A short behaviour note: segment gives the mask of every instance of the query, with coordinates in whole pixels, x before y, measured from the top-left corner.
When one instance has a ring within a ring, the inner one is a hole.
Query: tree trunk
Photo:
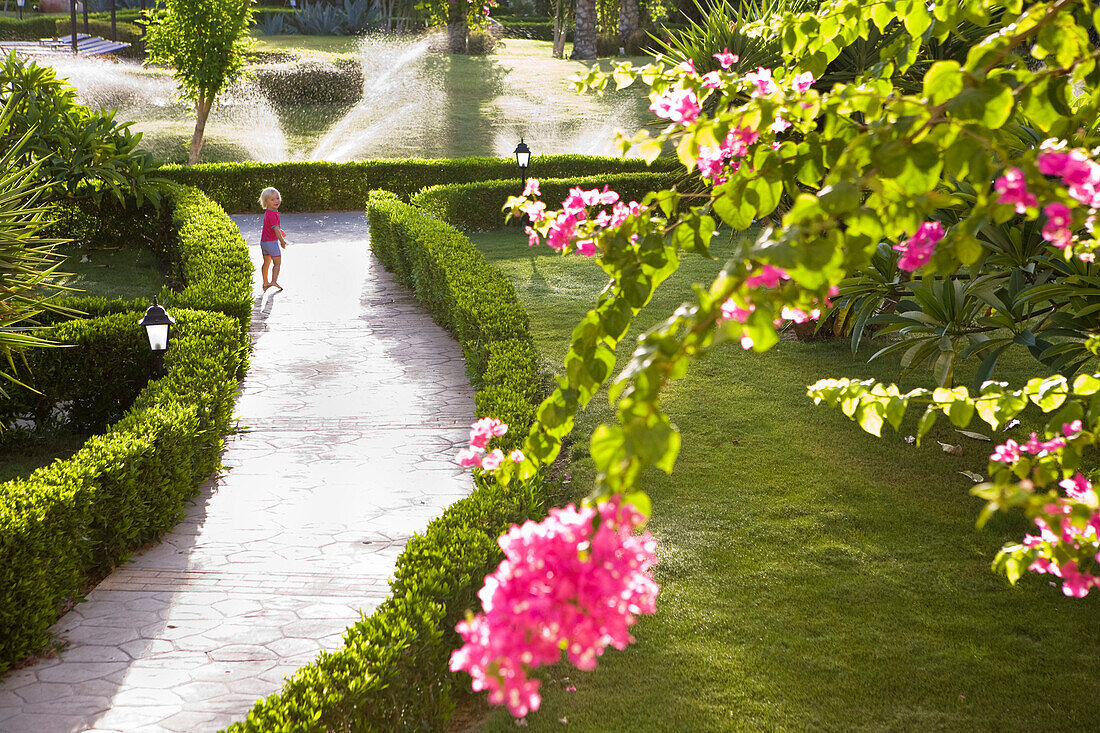
[[[564,56],[564,48],[569,20],[569,15],[568,11],[571,6],[571,0],[556,0],[555,7],[555,19],[553,41],[553,58],[562,59]]]
[[[640,23],[640,17],[638,0],[620,0],[620,14],[618,28],[618,35],[621,48],[628,48],[631,36],[638,30]]]
[[[447,25],[449,42],[448,44],[450,53],[455,54],[461,54],[466,53],[467,47],[467,24],[464,17],[460,20],[451,20]]]
[[[199,163],[201,151],[203,144],[205,126],[212,106],[213,98],[200,98],[196,105],[197,116],[195,130],[191,143],[189,153],[188,164],[193,165]]]
[[[576,19],[574,31],[574,44],[571,59],[596,59],[596,5],[595,0],[576,0]]]

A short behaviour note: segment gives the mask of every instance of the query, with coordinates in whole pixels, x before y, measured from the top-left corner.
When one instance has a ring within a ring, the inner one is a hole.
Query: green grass
[[[58,247],[58,252],[65,256],[65,260],[59,269],[71,275],[66,284],[79,290],[72,295],[85,295],[129,299],[140,297],[151,298],[158,293],[165,280],[158,268],[154,255],[145,249],[123,247],[118,249],[86,249],[75,246]],[[86,256],[88,261],[80,261]]]
[[[29,475],[36,469],[50,464],[56,460],[69,458],[80,448],[87,439],[88,435],[65,433],[58,434],[53,433],[43,436],[28,436],[0,449],[0,483]]]
[[[255,45],[255,50],[263,52],[307,50],[334,54],[353,53],[358,49],[361,39],[355,36],[319,36],[295,34],[277,35],[264,35],[254,31]]]
[[[812,405],[804,386],[823,376],[895,377],[896,363],[867,363],[839,343],[784,341],[762,356],[726,344],[694,366],[689,377],[671,388],[664,405],[683,433],[683,447],[672,477],[654,472],[644,478],[655,508],[651,528],[659,541],[659,612],[635,626],[636,643],[623,653],[610,649],[594,672],[583,673],[564,665],[545,671],[543,709],[527,718],[527,730],[644,731],[791,730],[1077,730],[1095,727],[1094,701],[1100,696],[1100,611],[1094,599],[1070,600],[1039,577],[1026,577],[1014,589],[988,567],[1002,542],[1021,536],[1023,520],[999,516],[980,533],[973,527],[980,503],[966,493],[971,484],[958,470],[984,471],[991,444],[971,440],[940,423],[918,449],[891,432],[878,440],[835,411]],[[511,278],[530,314],[536,342],[549,364],[561,363],[570,330],[604,285],[604,274],[587,261],[530,249],[518,230],[479,235],[474,241]],[[649,325],[683,299],[689,281],[709,278],[718,264],[694,257],[659,292],[640,326]],[[586,439],[596,422],[613,417],[599,396],[579,423],[569,469],[581,496],[594,480]],[[514,731],[512,717],[503,709],[487,712],[483,731]],[[1017,382],[1035,371],[1032,362],[1020,357],[1000,376]],[[963,444],[966,454],[958,458],[941,451],[936,439]],[[624,359],[634,344],[631,336],[619,351]]]

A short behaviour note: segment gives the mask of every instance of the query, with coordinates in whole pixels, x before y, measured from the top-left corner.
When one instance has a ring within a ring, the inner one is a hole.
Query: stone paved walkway
[[[256,298],[252,330],[256,348],[237,408],[240,424],[251,429],[226,441],[225,472],[207,483],[185,519],[162,541],[118,569],[54,626],[68,648],[56,658],[11,673],[0,682],[0,731],[7,733],[64,733],[68,731],[215,731],[242,717],[257,698],[277,692],[285,675],[310,662],[320,650],[339,647],[344,628],[384,599],[394,562],[407,539],[473,487],[468,474],[450,460],[465,439],[475,408],[459,347],[368,254],[366,218],[361,214],[283,215],[290,245],[284,257],[283,292]],[[236,217],[257,263],[259,216]]]

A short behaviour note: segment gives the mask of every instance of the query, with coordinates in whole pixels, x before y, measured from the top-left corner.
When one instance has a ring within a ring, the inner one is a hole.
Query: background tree
[[[189,164],[199,163],[205,126],[213,104],[219,94],[242,75],[245,63],[245,55],[250,49],[251,0],[165,0],[161,9],[149,13],[146,39],[147,63],[163,64],[172,68],[182,96],[196,105],[196,125],[189,151]],[[256,134],[265,134],[260,128]]]
[[[621,0],[618,27],[618,36],[621,47],[627,48],[632,36],[640,27],[640,12],[638,0]]]

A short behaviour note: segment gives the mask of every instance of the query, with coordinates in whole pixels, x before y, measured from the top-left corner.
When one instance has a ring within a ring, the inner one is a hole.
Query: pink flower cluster
[[[482,418],[471,425],[468,447],[459,451],[456,457],[456,462],[465,467],[479,467],[487,471],[495,471],[503,462],[505,458],[503,451],[499,448],[486,453],[487,446],[491,438],[505,435],[508,430],[508,425],[495,418]],[[512,451],[509,456],[512,461],[518,463],[524,460],[523,452],[517,449]]]
[[[914,271],[925,265],[929,261],[937,243],[944,237],[944,230],[940,222],[925,222],[918,227],[915,234],[904,242],[895,245],[893,249],[903,254],[897,265],[902,269],[909,271]]]
[[[1070,226],[1072,222],[1072,209],[1060,202],[1054,202],[1045,206],[1043,210],[1046,220],[1041,231],[1043,237],[1056,247],[1063,250],[1072,243],[1073,234]]]
[[[702,177],[719,184],[725,181],[724,171],[728,161],[746,156],[750,146],[756,143],[761,135],[748,127],[733,127],[718,148],[703,146],[697,159],[696,164]],[[740,160],[728,164],[731,170],[736,171],[740,165]]]
[[[697,119],[701,109],[698,98],[692,89],[676,89],[666,93],[650,104],[650,108],[657,116],[679,124],[689,125]]]
[[[1058,485],[1066,491],[1067,498],[1059,499],[1043,507],[1044,515],[1034,519],[1039,535],[1025,535],[1023,542],[1024,546],[1035,549],[1048,550],[1047,556],[1041,556],[1031,563],[1029,570],[1043,574],[1049,574],[1062,579],[1062,589],[1065,595],[1078,598],[1086,596],[1092,588],[1100,588],[1100,577],[1087,573],[1082,573],[1077,560],[1059,562],[1051,556],[1050,551],[1056,544],[1095,556],[1100,540],[1100,514],[1096,511],[1100,502],[1090,481],[1078,472],[1073,478],[1062,480]],[[1091,510],[1090,516],[1083,522],[1073,520],[1074,507],[1082,505]],[[1058,531],[1053,530],[1052,523],[1057,526]]]
[[[496,571],[488,576],[479,594],[483,611],[455,627],[465,643],[451,655],[450,670],[469,672],[474,690],[488,689],[491,704],[506,704],[513,715],[520,718],[540,706],[539,683],[526,675],[534,667],[559,661],[563,648],[571,662],[580,669],[592,670],[608,644],[621,650],[633,641],[629,631],[639,613],[654,613],[658,588],[650,571],[656,561],[655,542],[648,532],[635,534],[645,517],[617,497],[593,507],[551,509],[549,516],[540,523],[529,522],[513,527],[498,540],[506,556]]]
[[[999,195],[998,203],[1014,204],[1017,213],[1024,214],[1029,207],[1037,207],[1039,202],[1036,196],[1028,192],[1024,172],[1019,168],[1010,168],[999,178],[995,182],[994,188]]]
[[[589,229],[621,226],[630,218],[640,214],[647,209],[636,201],[622,202],[619,194],[605,185],[602,191],[598,189],[584,190],[578,187],[571,188],[560,209],[544,229],[547,245],[559,251],[565,251],[576,239],[575,250],[584,256],[591,257],[597,255],[596,242],[591,234],[582,234],[578,227],[587,220],[591,225]],[[548,220],[552,214],[547,214],[545,204],[541,201],[524,201],[519,207],[535,224]],[[523,196],[540,195],[538,179],[528,179]],[[532,226],[526,226],[529,245],[534,246],[540,242],[540,232]],[[612,206],[611,211],[601,208],[590,218],[590,208]]]
[[[749,288],[776,288],[781,281],[790,279],[788,273],[781,268],[766,264],[761,267],[759,272],[746,278],[745,285]],[[756,305],[748,298],[735,299],[731,297],[721,305],[722,319],[745,323],[756,309]],[[821,313],[819,308],[813,308],[808,312],[793,306],[783,305],[780,312],[780,317],[772,323],[777,327],[781,326],[785,320],[800,324],[820,318]],[[743,349],[751,349],[755,341],[747,333],[743,333],[740,342]],[[828,295],[832,296],[837,293],[836,288],[831,288]],[[826,304],[830,303],[827,297]]]
[[[1041,174],[1059,177],[1067,188],[1070,196],[1079,202],[1092,208],[1100,207],[1100,165],[1089,159],[1081,150],[1070,150],[1066,152],[1051,150],[1043,150],[1036,159]]]
[[[1028,440],[1023,444],[1019,444],[1010,438],[1003,444],[996,446],[990,457],[991,461],[1013,464],[1017,462],[1023,454],[1045,455],[1062,448],[1067,444],[1063,437],[1056,437],[1046,441],[1039,441],[1037,434],[1033,432]]]

